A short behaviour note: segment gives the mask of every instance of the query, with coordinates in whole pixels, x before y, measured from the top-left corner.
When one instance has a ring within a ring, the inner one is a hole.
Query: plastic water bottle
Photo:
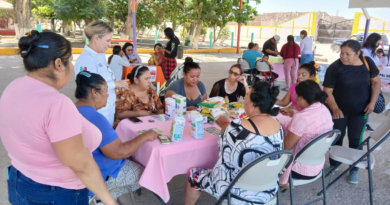
[[[154,65],[154,57],[152,55],[150,60],[153,65]]]

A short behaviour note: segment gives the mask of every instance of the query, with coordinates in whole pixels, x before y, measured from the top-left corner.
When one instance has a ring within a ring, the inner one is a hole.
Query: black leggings
[[[362,141],[366,123],[367,123],[367,118],[368,117],[363,114],[355,114],[345,115],[344,113],[344,118],[340,119],[335,119],[333,120],[334,124],[334,129],[338,129],[341,131],[341,135],[339,139],[334,145],[338,145],[342,146],[343,140],[344,137],[346,133],[346,129],[348,128],[348,135],[349,147],[352,148],[358,148]],[[340,164],[341,163],[331,159],[330,160],[330,165],[332,166],[336,166]],[[359,169],[355,167],[350,171],[356,171]]]
[[[308,176],[302,175],[294,171],[291,171],[291,177],[294,179],[308,180],[316,178],[318,175],[316,176]]]

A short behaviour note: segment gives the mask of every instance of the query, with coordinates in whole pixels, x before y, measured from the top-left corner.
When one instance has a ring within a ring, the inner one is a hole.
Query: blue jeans
[[[88,197],[88,189],[75,190],[52,186],[38,183],[27,177],[20,172],[15,168],[11,166],[9,171],[8,186],[9,202],[13,205],[49,205],[53,204],[58,205],[88,205],[89,200]]]
[[[304,63],[308,63],[314,60],[314,55],[312,54],[304,54],[302,55],[301,56],[301,65],[306,64]]]

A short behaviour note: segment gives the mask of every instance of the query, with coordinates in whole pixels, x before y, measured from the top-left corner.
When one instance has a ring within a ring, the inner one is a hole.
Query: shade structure
[[[377,8],[390,7],[390,0],[350,0],[349,3],[349,8]]]
[[[12,10],[13,9],[13,5],[11,3],[1,0],[0,1],[0,9],[5,10]]]

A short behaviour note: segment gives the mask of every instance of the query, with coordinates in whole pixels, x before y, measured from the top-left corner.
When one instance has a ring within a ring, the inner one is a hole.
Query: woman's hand
[[[127,90],[129,89],[129,85],[128,84],[129,80],[127,79],[128,80],[115,81],[115,88],[119,89],[120,90]]]
[[[144,138],[148,141],[153,141],[158,137],[158,133],[154,132],[156,131],[150,130],[142,134]]]
[[[230,121],[226,115],[223,115],[219,117],[215,122],[219,127],[224,128],[224,126],[227,126],[230,122]]]
[[[293,110],[289,108],[281,108],[280,111],[281,114],[286,116],[293,117],[294,113],[295,113],[294,110]]]
[[[338,108],[336,108],[332,110],[333,114],[333,119],[340,119],[344,118],[343,112]]]
[[[238,80],[238,81],[244,85],[245,87],[247,84],[246,79],[247,78],[243,75],[239,77]]]
[[[375,107],[375,104],[377,103],[369,103],[366,107],[364,111],[365,113],[365,115],[369,115],[370,114],[374,111]]]

